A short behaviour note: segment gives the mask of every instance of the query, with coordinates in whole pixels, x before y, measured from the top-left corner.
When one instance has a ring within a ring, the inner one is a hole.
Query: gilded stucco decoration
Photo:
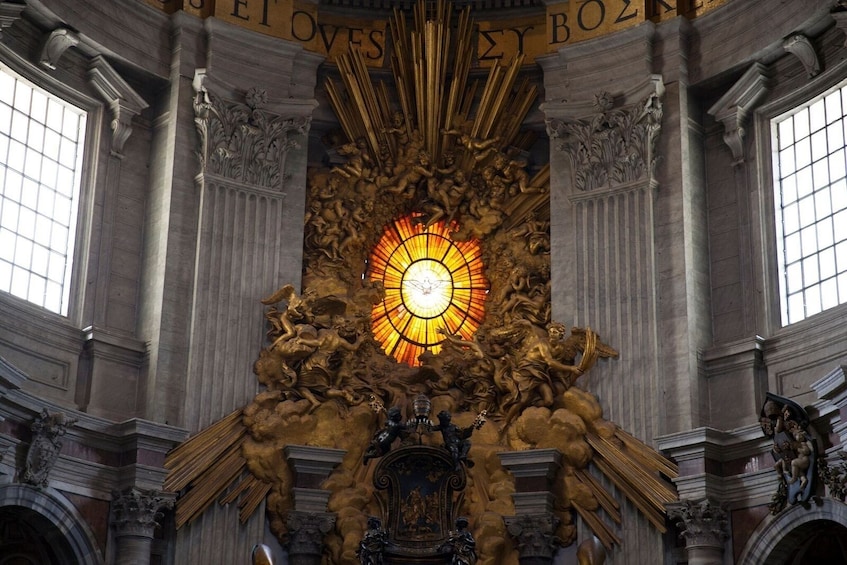
[[[545,535],[559,546],[575,542],[577,513],[607,549],[621,542],[614,530],[621,520],[620,505],[588,468],[591,463],[661,531],[665,531],[665,504],[678,498],[668,479],[677,475],[673,464],[604,417],[598,399],[578,386],[596,364],[618,356],[591,328],[568,328],[550,317],[549,166],[530,167],[530,151],[536,135],[520,126],[535,103],[536,85],[520,76],[521,59],[492,68],[485,79],[471,80],[473,53],[468,47],[473,28],[468,9],[454,13],[445,2],[416,6],[412,27],[398,10],[391,22],[393,84],[373,83],[360,53],[352,49],[337,61],[343,84],[327,81],[326,89],[343,132],[334,138],[333,164],[309,171],[302,289],[286,283],[263,299],[269,333],[253,369],[265,389],[247,406],[192,438],[169,455],[167,490],[186,491],[175,510],[178,527],[194,520],[213,499],[238,503],[245,521],[265,499],[271,530],[283,541],[294,535],[286,518],[294,508],[294,474],[283,454],[287,444],[334,448],[347,453],[320,487],[329,493],[327,509],[336,519],[325,539],[325,564],[355,563],[371,517],[379,515],[370,460],[384,455],[392,446],[372,443],[376,431],[413,417],[415,398],[427,397],[433,414],[448,412],[456,426],[467,429],[483,418],[490,422],[475,431],[466,466],[467,482],[458,513],[470,517],[468,530],[475,540],[480,565],[515,565],[525,549],[508,529],[502,516],[515,516],[515,483],[497,453],[551,447],[561,452],[564,461],[554,481],[554,504]],[[476,331],[465,335],[439,326],[437,347],[425,348],[415,364],[396,361],[374,336],[373,311],[386,299],[386,285],[369,270],[385,227],[402,218],[419,234],[443,226],[450,241],[478,243],[488,289]],[[246,105],[224,105],[202,92],[198,96],[198,116],[208,116],[198,126],[219,128],[203,133],[206,160],[228,156],[240,128],[252,127]],[[598,127],[611,123],[629,139],[649,137],[658,102],[650,98],[638,113],[609,110]],[[650,165],[650,152],[625,145],[635,173]],[[441,446],[439,434],[423,434],[417,439],[424,445]]]

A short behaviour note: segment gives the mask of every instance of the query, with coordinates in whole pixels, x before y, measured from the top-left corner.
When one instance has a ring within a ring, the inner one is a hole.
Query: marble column
[[[115,531],[116,551],[115,565],[146,565],[150,564],[151,549],[154,532],[162,515],[162,510],[174,508],[174,495],[162,492],[146,490],[131,487],[121,491],[113,492],[111,524]]]
[[[552,563],[560,542],[555,534],[560,521],[553,513],[555,499],[551,487],[551,483],[561,467],[562,454],[557,449],[536,449],[527,451],[505,452],[499,454],[503,466],[510,471],[515,478],[516,491],[513,495],[516,515],[509,517],[504,516],[507,530],[513,538],[518,549],[520,565],[546,565]]]
[[[717,504],[707,498],[700,501],[685,500],[667,506],[668,515],[677,525],[686,543],[685,548],[689,565],[722,565],[725,541],[729,536],[727,515],[726,511]]]
[[[320,565],[323,552],[325,535],[331,531],[335,523],[335,515],[326,511],[330,492],[319,487],[332,471],[342,460],[346,452],[344,450],[306,446],[289,445],[285,447],[284,454],[294,474],[294,485],[293,489],[294,508],[287,516],[289,539],[287,546],[290,565]]]

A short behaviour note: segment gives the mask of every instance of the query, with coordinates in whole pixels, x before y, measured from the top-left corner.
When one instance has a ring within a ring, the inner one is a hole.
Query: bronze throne
[[[463,490],[466,484],[465,468],[457,464],[446,448],[423,445],[411,445],[394,450],[381,459],[374,473],[374,483],[385,520],[383,559],[385,565],[416,564],[438,565],[451,563],[452,551],[448,540],[456,518],[454,512],[460,505]]]

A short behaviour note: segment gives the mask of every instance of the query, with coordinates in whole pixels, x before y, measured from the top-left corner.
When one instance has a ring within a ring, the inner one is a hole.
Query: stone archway
[[[27,485],[15,484],[0,487],[0,545],[1,565],[27,565],[31,563],[102,565],[104,560],[94,540],[94,536],[73,505],[59,493],[51,489],[39,490]],[[31,547],[34,542],[38,547]]]
[[[847,562],[847,543],[840,541],[847,539],[847,504],[825,498],[818,504],[809,509],[796,505],[776,516],[763,521],[753,534],[741,554],[738,562],[742,565],[802,565],[820,563]]]

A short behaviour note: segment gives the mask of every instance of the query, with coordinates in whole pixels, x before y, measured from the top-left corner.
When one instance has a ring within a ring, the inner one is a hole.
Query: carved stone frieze
[[[263,109],[267,103],[267,91],[254,87],[247,91],[244,102],[226,100],[217,96],[207,88],[202,79],[195,80],[196,97],[194,102],[195,124],[200,140],[198,154],[202,172],[216,175],[239,182],[274,190],[281,190],[287,175],[285,170],[286,156],[289,150],[301,147],[294,137],[307,133],[310,122],[310,117],[289,117],[277,115]]]
[[[547,562],[551,563],[556,551],[563,543],[555,534],[560,519],[551,513],[529,514],[512,517],[504,517],[509,534],[513,537],[519,552],[519,557],[521,561],[527,560],[533,563],[542,563]]]
[[[155,528],[159,525],[158,521],[162,518],[162,511],[171,509],[174,505],[174,495],[162,492],[146,490],[131,487],[122,491],[113,492],[111,525],[115,529],[118,536],[140,536],[152,539]]]
[[[613,97],[605,92],[596,95],[594,105],[598,113],[586,118],[547,118],[547,130],[550,137],[558,140],[555,147],[569,155],[572,165],[573,184],[578,191],[586,191],[614,187],[641,180],[652,180],[656,163],[655,146],[661,127],[663,108],[661,97],[658,93],[652,93],[639,103],[614,109]]]
[[[719,505],[707,498],[700,501],[685,500],[667,506],[668,515],[677,525],[680,531],[680,536],[686,540],[686,547],[695,546],[709,546],[722,549],[725,541],[729,536],[727,512]]]
[[[31,426],[32,434],[32,440],[27,454],[24,471],[22,475],[22,481],[37,487],[44,488],[48,487],[48,476],[58,458],[63,442],[62,438],[70,427],[75,423],[76,419],[67,418],[62,412],[51,413],[45,408],[42,412],[34,421]]]

